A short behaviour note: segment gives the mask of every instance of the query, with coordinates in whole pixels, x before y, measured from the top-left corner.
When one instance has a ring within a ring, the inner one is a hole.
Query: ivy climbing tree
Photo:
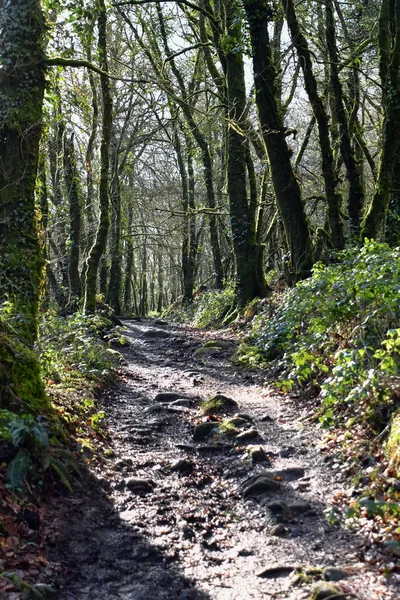
[[[42,122],[42,108],[45,85],[45,23],[39,0],[1,0],[0,5],[0,216],[0,303],[3,312],[8,314],[21,338],[29,344],[35,342],[37,327],[37,312],[43,264],[37,232],[34,197]]]

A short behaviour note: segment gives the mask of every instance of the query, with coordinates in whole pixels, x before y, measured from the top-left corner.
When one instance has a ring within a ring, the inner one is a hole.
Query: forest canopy
[[[0,6],[0,91],[1,95],[0,178],[0,267],[2,312],[13,319],[28,343],[34,342],[39,300],[67,314],[79,310],[94,314],[98,297],[107,302],[117,314],[159,312],[173,301],[191,302],[196,290],[235,284],[235,306],[241,307],[254,298],[268,295],[270,282],[282,278],[290,285],[310,275],[314,263],[334,260],[337,252],[375,237],[397,245],[399,204],[398,187],[400,20],[398,2],[365,0],[351,5],[337,0],[312,1],[206,0],[180,2],[143,0],[113,2],[80,0],[76,2],[13,0]]]

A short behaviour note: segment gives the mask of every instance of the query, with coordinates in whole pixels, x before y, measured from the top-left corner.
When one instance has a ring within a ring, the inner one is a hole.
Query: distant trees
[[[399,96],[399,13],[396,0],[382,0],[377,27],[378,7],[374,4],[357,4],[357,18],[342,0],[262,2],[258,0],[201,0],[197,3],[122,1],[110,6],[99,0],[89,6],[84,0],[51,15],[49,57],[44,55],[46,29],[40,2],[33,0],[12,0],[0,7],[0,132],[0,268],[2,309],[24,316],[26,338],[32,343],[41,281],[46,278],[46,304],[55,301],[64,314],[81,308],[94,313],[99,292],[117,313],[159,311],[172,301],[191,302],[198,287],[235,282],[237,306],[268,293],[266,278],[283,274],[290,285],[309,274],[314,261],[363,238],[387,235],[395,243],[398,214]],[[46,66],[48,91],[42,119]],[[44,232],[38,236],[37,214]]]

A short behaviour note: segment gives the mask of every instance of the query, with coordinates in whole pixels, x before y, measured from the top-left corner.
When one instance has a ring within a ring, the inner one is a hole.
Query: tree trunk
[[[340,137],[340,147],[341,153],[346,169],[346,174],[349,186],[348,203],[348,208],[351,234],[358,236],[360,230],[361,220],[361,215],[364,204],[364,192],[360,170],[355,157],[354,149],[351,142],[348,119],[346,114],[343,97],[343,90],[341,82],[339,78],[339,61],[336,43],[336,37],[335,24],[332,0],[325,0],[326,12],[326,39],[330,64],[330,81],[333,98],[333,108],[335,117],[339,127]]]
[[[80,300],[82,291],[79,271],[80,251],[81,225],[81,211],[82,195],[80,181],[76,163],[73,139],[73,134],[69,138],[66,132],[64,135],[64,178],[68,196],[69,204],[69,264],[68,268],[69,284],[69,295],[68,308],[70,312],[74,312],[77,308],[78,301]]]
[[[96,305],[96,294],[98,269],[101,257],[105,251],[110,223],[109,206],[109,156],[112,122],[112,101],[109,78],[106,74],[100,75],[103,107],[102,122],[102,133],[100,153],[100,173],[99,194],[100,214],[99,223],[94,244],[91,249],[87,261],[87,269],[85,287],[84,313],[95,313]],[[106,9],[104,0],[98,0],[99,13],[98,20],[98,44],[100,60],[100,66],[104,72],[108,73],[107,48],[107,20]]]
[[[8,0],[0,5],[0,166],[0,303],[8,302],[7,312],[13,320],[13,326],[24,341],[33,345],[37,334],[37,314],[43,263],[36,222],[34,197],[42,122],[42,107],[45,84],[44,38],[46,29],[39,0]]]
[[[335,173],[333,154],[331,146],[329,130],[329,118],[322,99],[319,94],[317,83],[313,70],[311,55],[307,41],[300,28],[295,11],[293,0],[282,0],[286,15],[287,22],[292,42],[296,49],[303,74],[306,91],[317,123],[322,161],[322,172],[328,209],[328,219],[332,246],[337,249],[343,249],[344,245],[343,229],[340,217],[340,196],[337,192],[337,179]]]
[[[396,196],[399,190],[394,190],[394,184],[399,181],[398,170],[398,165],[400,150],[400,18],[400,2],[393,0],[383,0],[379,18],[379,42],[380,64],[380,75],[382,87],[382,104],[385,110],[384,117],[382,146],[378,176],[374,196],[365,218],[362,231],[363,237],[374,238],[378,237],[384,228],[388,209],[392,195]]]
[[[256,89],[256,99],[261,126],[270,162],[272,180],[278,206],[283,222],[290,253],[290,263],[288,267],[288,278],[291,283],[310,275],[312,264],[312,247],[299,186],[293,171],[290,159],[290,153],[286,142],[285,131],[282,116],[279,112],[275,92],[275,85],[276,73],[272,62],[271,47],[269,37],[268,26],[272,18],[272,12],[268,4],[261,0],[247,0],[245,7],[252,42],[253,66]]]
[[[122,267],[121,244],[121,196],[119,170],[118,150],[116,147],[113,152],[112,169],[111,194],[112,216],[111,257],[111,261],[110,272],[107,295],[107,302],[112,307],[116,314],[121,314],[121,299],[120,301],[122,282]]]

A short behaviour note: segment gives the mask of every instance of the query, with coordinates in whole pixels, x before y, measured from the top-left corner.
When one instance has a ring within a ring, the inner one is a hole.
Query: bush
[[[173,312],[173,318],[180,322],[189,322],[196,327],[203,328],[208,328],[221,326],[225,317],[231,310],[234,305],[235,292],[233,284],[228,284],[221,290],[210,290],[197,294],[192,304],[181,308]]]
[[[310,384],[321,390],[322,406],[321,421],[328,426],[355,413],[362,414],[377,429],[386,421],[393,406],[392,378],[397,374],[400,363],[400,305],[399,301],[400,281],[400,249],[368,240],[362,248],[354,248],[340,253],[336,263],[330,265],[316,264],[311,278],[300,283],[287,294],[271,316],[265,310],[253,319],[250,336],[240,353],[239,360],[262,363],[272,363],[280,375],[278,385],[285,391],[295,386]]]

